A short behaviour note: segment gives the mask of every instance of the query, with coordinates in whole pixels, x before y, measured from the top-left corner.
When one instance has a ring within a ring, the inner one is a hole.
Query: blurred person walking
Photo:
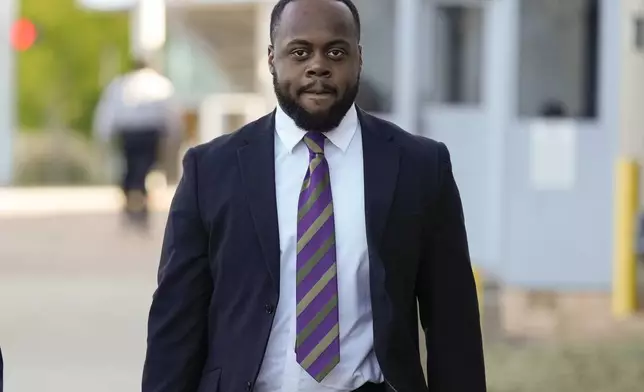
[[[174,88],[171,81],[149,66],[143,61],[137,60],[130,72],[117,77],[105,88],[96,110],[94,121],[94,129],[97,139],[104,142],[116,140],[125,164],[121,181],[121,185],[125,198],[125,214],[129,222],[139,226],[148,227],[148,195],[145,180],[157,161],[160,147],[164,136],[171,136],[179,134],[181,129],[181,114],[178,107],[174,102]]]

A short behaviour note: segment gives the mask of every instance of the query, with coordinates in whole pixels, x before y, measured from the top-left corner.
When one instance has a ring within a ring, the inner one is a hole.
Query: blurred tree
[[[88,12],[77,7],[76,0],[21,0],[21,9],[20,16],[33,21],[38,29],[38,39],[35,45],[28,50],[17,54],[18,86],[18,107],[20,128],[39,130],[51,126],[53,112],[59,126],[68,127],[88,135],[91,129],[93,111],[100,95],[106,72],[103,66],[106,53],[115,54],[118,60],[114,72],[121,72],[127,65],[129,41],[129,21],[127,13],[106,13]]]

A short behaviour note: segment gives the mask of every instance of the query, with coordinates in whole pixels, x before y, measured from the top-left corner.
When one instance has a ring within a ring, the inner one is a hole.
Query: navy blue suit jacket
[[[1,347],[0,348],[0,392],[4,391],[3,390],[3,380],[4,380],[3,376],[3,372],[4,368],[2,352]]]
[[[280,255],[274,174],[274,114],[269,114],[235,132],[189,150],[184,159],[184,172],[171,206],[165,234],[156,290],[149,316],[148,345],[143,377],[143,392],[234,392],[252,390],[262,362],[279,297]],[[370,265],[371,297],[374,321],[375,352],[390,392],[482,392],[486,391],[483,353],[476,290],[470,263],[461,200],[452,173],[448,149],[441,143],[407,133],[390,123],[359,111],[363,137],[366,218]],[[424,379],[419,351],[418,324],[419,315],[426,336],[428,383]]]

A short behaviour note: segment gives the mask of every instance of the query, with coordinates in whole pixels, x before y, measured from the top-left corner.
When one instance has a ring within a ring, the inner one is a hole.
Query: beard
[[[293,120],[298,127],[306,131],[323,132],[327,132],[337,128],[347,113],[354,103],[358,93],[359,87],[359,76],[354,85],[349,86],[344,95],[327,110],[319,113],[310,113],[297,102],[289,93],[289,85],[281,86],[276,75],[273,73],[273,85],[275,94],[278,102],[283,111]],[[298,95],[303,93],[306,88],[302,88]]]

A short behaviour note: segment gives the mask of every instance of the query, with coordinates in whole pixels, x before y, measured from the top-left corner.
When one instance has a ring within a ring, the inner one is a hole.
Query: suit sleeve
[[[2,351],[0,346],[0,392],[4,391],[3,390],[3,366],[4,368],[3,362]]]
[[[428,206],[426,219],[425,242],[426,246],[421,257],[416,287],[421,321],[426,336],[428,385],[430,392],[486,392],[485,371],[477,294],[470,260],[462,205],[458,189],[454,179],[448,149],[440,142],[439,147],[437,197]]]
[[[184,157],[184,172],[171,205],[165,232],[158,275],[158,287],[154,294],[149,316],[148,329],[147,350],[143,374],[142,392],[193,392],[197,390],[207,353],[207,319],[213,284],[208,263],[208,237],[202,222],[198,207],[197,168],[193,150],[189,150]]]

